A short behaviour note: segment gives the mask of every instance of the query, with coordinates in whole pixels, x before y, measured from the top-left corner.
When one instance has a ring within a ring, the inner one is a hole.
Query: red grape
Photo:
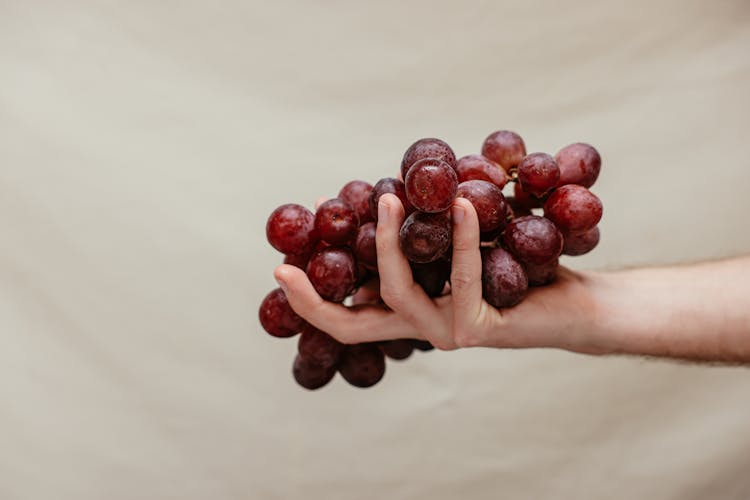
[[[298,353],[307,361],[325,367],[331,367],[336,365],[343,350],[343,345],[338,341],[326,333],[309,324],[308,323],[303,330],[299,338],[298,345]]]
[[[532,215],[531,209],[527,208],[524,204],[518,202],[514,195],[505,197],[506,205],[506,220],[514,218],[528,215]]]
[[[309,259],[311,254],[290,254],[285,256],[283,262],[285,264],[292,265],[301,269],[306,270]]]
[[[299,385],[309,390],[314,390],[322,387],[329,383],[335,375],[337,370],[335,366],[327,367],[318,365],[305,359],[301,355],[296,355],[293,365],[293,376]]]
[[[420,285],[425,292],[430,297],[437,297],[442,295],[446,282],[450,278],[451,266],[450,262],[444,259],[439,259],[435,261],[423,264],[411,263],[412,274],[415,282]]]
[[[408,201],[417,209],[423,212],[433,213],[445,211],[450,207],[455,196],[458,183],[456,172],[450,165],[440,159],[428,158],[414,163],[409,170],[405,178],[405,189]]]
[[[435,261],[445,254],[452,242],[452,231],[450,219],[446,212],[433,214],[421,212],[414,212],[405,221],[400,230],[400,246],[405,255],[411,262],[424,263]]]
[[[264,329],[271,335],[277,337],[290,337],[295,335],[300,332],[307,323],[299,316],[294,311],[289,304],[283,291],[279,287],[266,295],[259,309],[259,320]]]
[[[434,347],[429,341],[416,339],[412,339],[412,345],[413,343],[415,349],[425,352],[430,351],[435,349]]]
[[[350,204],[356,210],[361,225],[374,220],[370,210],[369,201],[373,186],[365,181],[358,180],[354,180],[343,186],[338,195],[338,198],[342,199]]]
[[[498,164],[478,154],[473,154],[462,157],[457,161],[456,170],[459,183],[471,180],[484,180],[492,183],[501,189],[507,184],[508,177],[504,169]]]
[[[527,264],[524,266],[529,282],[529,286],[541,286],[546,285],[555,280],[557,271],[559,264],[559,259],[555,259],[547,263],[539,265]]]
[[[385,178],[378,181],[373,188],[369,201],[369,205],[373,219],[377,222],[378,216],[378,202],[382,194],[391,193],[397,196],[400,200],[407,216],[413,212],[414,208],[408,200],[406,196],[405,187],[403,182],[394,178]]]
[[[565,147],[558,152],[555,157],[560,170],[560,177],[558,182],[558,186],[570,184],[576,184],[588,188],[594,184],[598,177],[601,166],[601,158],[597,150],[588,144],[582,143],[574,143]]]
[[[369,268],[377,270],[376,228],[375,222],[369,222],[359,227],[352,249],[356,258],[357,262]]]
[[[338,198],[334,198],[326,201],[319,206],[315,215],[315,230],[320,238],[324,241],[332,245],[346,245],[355,237],[359,223],[357,214],[353,207],[347,202]]]
[[[592,228],[601,220],[603,210],[602,204],[598,197],[592,193],[587,188],[574,184],[558,187],[549,197],[544,206],[544,213],[559,229],[565,233],[583,232]]]
[[[530,211],[531,209],[536,208],[541,208],[543,205],[543,201],[531,194],[523,190],[520,182],[516,182],[514,186],[514,196],[516,205],[524,208]]]
[[[507,171],[517,166],[526,155],[526,150],[524,142],[520,136],[514,132],[502,130],[494,132],[487,137],[483,143],[481,152],[483,156],[499,164]]]
[[[501,248],[482,248],[482,273],[483,297],[488,303],[497,308],[510,307],[520,302],[526,294],[528,287],[528,279],[522,266],[506,251]]]
[[[395,360],[404,360],[411,356],[414,349],[411,339],[395,339],[397,340],[385,341],[379,346],[386,356]]]
[[[350,345],[346,347],[339,365],[339,371],[345,380],[354,386],[364,388],[374,385],[381,380],[385,372],[385,361],[384,354],[376,344],[372,343]]]
[[[269,243],[276,249],[285,254],[303,254],[311,252],[317,243],[317,236],[314,229],[315,216],[306,208],[297,204],[285,204],[274,210],[269,217],[266,226],[266,233]]]
[[[532,195],[539,197],[544,195],[556,186],[560,176],[560,170],[554,159],[549,155],[545,153],[532,153],[525,157],[518,166],[518,181],[524,191]]]
[[[333,302],[340,302],[350,295],[357,281],[357,275],[355,261],[350,249],[345,247],[327,247],[313,254],[308,264],[307,275],[315,289],[323,299]]]
[[[558,258],[562,251],[563,243],[563,236],[553,223],[544,217],[531,215],[515,219],[507,226],[503,234],[504,241],[509,251],[518,259],[527,264],[541,265]]]
[[[444,161],[454,169],[456,166],[456,158],[454,153],[450,146],[442,140],[434,138],[424,138],[417,141],[408,148],[403,157],[401,165],[401,174],[403,179],[406,179],[408,171],[416,162],[428,158],[436,158]]]
[[[489,182],[481,180],[469,180],[458,185],[456,196],[464,198],[471,202],[477,213],[480,231],[484,233],[495,231],[500,227],[505,225],[506,219],[506,214],[505,199],[500,188]]]
[[[564,234],[564,240],[563,253],[572,256],[579,256],[587,253],[597,246],[600,238],[600,232],[598,226],[596,226],[588,230],[580,233]]]

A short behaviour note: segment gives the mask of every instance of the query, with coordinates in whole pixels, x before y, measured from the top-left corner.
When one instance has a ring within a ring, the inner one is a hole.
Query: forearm
[[[674,267],[652,268],[592,274],[591,286],[596,308],[591,333],[600,352],[646,355],[705,361],[750,363],[750,256],[721,261]]]

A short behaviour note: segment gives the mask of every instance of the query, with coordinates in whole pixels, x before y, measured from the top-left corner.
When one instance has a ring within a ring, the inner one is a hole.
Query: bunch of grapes
[[[599,243],[600,233],[597,225],[602,216],[602,202],[589,190],[599,175],[602,158],[593,146],[577,142],[561,149],[554,157],[544,153],[527,154],[523,138],[511,131],[496,131],[486,138],[479,153],[457,159],[451,147],[442,140],[427,137],[412,144],[404,154],[399,178],[383,178],[373,185],[357,179],[346,184],[335,198],[320,204],[315,214],[299,204],[284,204],[272,212],[265,227],[269,243],[285,255],[284,262],[305,270],[312,285],[324,300],[341,303],[379,274],[375,241],[378,199],[388,192],[398,196],[407,215],[399,234],[400,248],[411,264],[413,278],[431,298],[450,292],[452,229],[450,208],[456,196],[466,198],[475,207],[479,221],[483,298],[496,308],[510,308],[523,300],[530,286],[544,286],[555,280],[560,254],[575,256],[589,252]],[[259,313],[261,324],[270,335],[288,338],[300,333],[293,369],[294,378],[303,388],[316,389],[325,385],[339,372],[347,382],[359,388],[376,384],[385,374],[385,357],[403,361],[416,349],[426,351],[433,348],[427,341],[408,339],[345,345],[302,319],[292,310],[282,290],[276,288],[263,299]]]

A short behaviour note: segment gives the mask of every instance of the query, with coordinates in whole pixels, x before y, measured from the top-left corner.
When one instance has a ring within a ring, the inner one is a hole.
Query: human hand
[[[593,291],[597,275],[576,273],[561,267],[556,282],[546,287],[532,288],[523,302],[513,308],[498,310],[482,299],[480,235],[476,212],[468,199],[456,198],[451,209],[453,224],[453,247],[450,293],[434,299],[428,297],[413,279],[409,263],[399,248],[399,231],[404,219],[404,209],[396,195],[387,194],[380,197],[376,238],[380,279],[379,290],[383,304],[362,303],[377,297],[372,288],[364,287],[351,306],[326,302],[319,296],[303,271],[293,266],[280,265],[273,274],[286,294],[292,308],[307,321],[344,343],[356,343],[406,338],[427,340],[439,349],[450,350],[460,347],[556,347],[587,353],[601,352],[601,347],[592,342],[590,333],[597,315]]]

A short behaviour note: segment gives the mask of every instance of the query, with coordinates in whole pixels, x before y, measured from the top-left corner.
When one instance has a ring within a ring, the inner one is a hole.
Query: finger
[[[323,300],[302,270],[290,265],[279,265],[274,272],[274,276],[285,294],[289,303],[294,311],[309,323],[344,343],[355,343],[406,338],[420,338],[414,327],[396,314],[381,307],[368,305],[349,307]]]
[[[453,233],[453,251],[451,271],[451,293],[453,297],[454,311],[454,333],[459,336],[474,326],[481,310],[482,300],[482,265],[480,249],[480,230],[476,212],[471,202],[463,198],[457,198],[452,207]]]
[[[378,222],[376,232],[376,244],[381,286],[381,297],[388,306],[402,316],[418,330],[428,335],[443,338],[435,340],[440,344],[445,340],[447,329],[436,313],[435,305],[414,280],[408,261],[401,251],[399,243],[399,232],[404,219],[404,209],[399,199],[394,194],[385,194],[380,197],[378,205]]]
[[[329,198],[325,197],[320,197],[316,200],[315,205],[315,209],[317,210],[324,202],[328,201]]]

